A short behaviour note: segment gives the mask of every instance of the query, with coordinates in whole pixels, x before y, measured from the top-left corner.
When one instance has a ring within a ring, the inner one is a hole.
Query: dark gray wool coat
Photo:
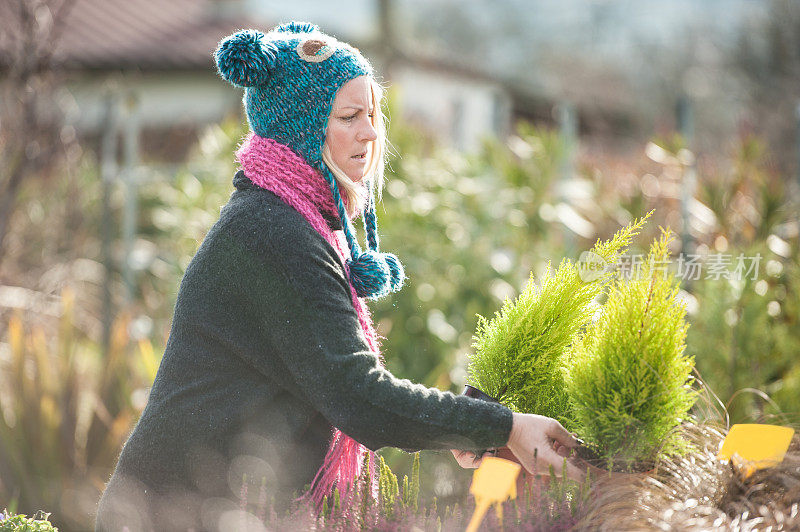
[[[223,513],[237,507],[243,476],[247,475],[251,495],[258,492],[263,479],[279,507],[311,481],[322,462],[334,426],[371,449],[391,446],[406,449],[477,449],[505,445],[512,426],[512,412],[503,406],[442,392],[396,378],[380,366],[376,355],[368,347],[352,303],[344,268],[335,250],[300,214],[269,191],[257,187],[240,172],[234,178],[235,190],[185,272],[178,294],[170,336],[145,409],[125,445],[98,508],[97,530],[106,530],[216,530]],[[337,228],[338,220],[328,220],[332,228]]]

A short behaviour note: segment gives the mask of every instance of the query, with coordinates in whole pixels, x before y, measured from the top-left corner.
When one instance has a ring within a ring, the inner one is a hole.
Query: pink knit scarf
[[[342,231],[331,231],[322,213],[339,218],[330,188],[319,172],[311,167],[288,147],[273,140],[250,133],[237,151],[236,155],[244,173],[255,185],[271,191],[301,214],[321,236],[333,246],[343,263],[351,256]],[[320,505],[324,496],[330,496],[335,485],[343,496],[360,475],[364,453],[370,453],[370,483],[375,485],[374,454],[338,429],[334,429],[330,445],[322,465],[312,483],[310,495],[315,504]],[[370,313],[364,301],[357,297],[355,289],[350,285],[351,297],[363,332],[372,351],[379,354],[379,341],[373,326]]]

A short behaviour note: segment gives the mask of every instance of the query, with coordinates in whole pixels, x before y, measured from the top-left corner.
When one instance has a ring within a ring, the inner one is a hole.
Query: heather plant
[[[332,503],[325,499],[320,510],[315,509],[311,501],[303,499],[282,516],[271,510],[267,518],[248,512],[248,504],[240,504],[240,512],[231,514],[226,518],[232,529],[255,529],[263,525],[269,530],[327,530],[348,532],[357,530],[386,531],[418,530],[423,531],[463,531],[475,510],[474,501],[471,496],[449,505],[440,505],[435,496],[427,502],[419,502],[419,453],[414,458],[410,480],[406,475],[401,485],[397,476],[380,456],[376,465],[379,471],[377,491],[366,473],[362,474],[353,488],[342,493],[334,491]],[[551,472],[550,481],[545,483],[538,474],[535,482],[524,484],[516,499],[503,503],[501,513],[489,512],[484,520],[482,530],[494,530],[499,527],[509,531],[573,530],[583,516],[590,495],[589,482],[579,484],[567,479],[565,474],[558,478]],[[362,465],[364,473],[369,470],[369,456]],[[243,498],[246,502],[246,489]]]
[[[662,230],[662,236],[653,242],[645,261],[633,271],[630,279],[619,278],[612,285],[600,316],[595,322],[589,325],[570,350],[566,378],[566,388],[579,436],[596,451],[608,467],[626,467],[653,462],[661,456],[686,450],[686,444],[676,428],[687,419],[689,410],[696,400],[696,392],[691,389],[694,358],[684,353],[686,333],[685,307],[678,299],[679,285],[667,268],[671,235],[668,230]]]
[[[31,517],[24,514],[15,514],[6,510],[0,513],[0,532],[58,532],[58,528],[54,527],[49,520],[49,514],[41,512],[37,512],[37,514]]]
[[[489,395],[518,412],[534,413],[555,418],[570,427],[572,420],[568,413],[569,403],[564,383],[563,354],[594,314],[593,302],[603,293],[613,272],[603,265],[615,264],[648,218],[649,214],[642,218],[635,220],[619,231],[609,240],[596,243],[587,256],[587,263],[602,267],[590,271],[564,258],[554,273],[548,268],[537,284],[532,276],[516,301],[506,300],[501,310],[490,320],[480,317],[473,345],[475,351],[471,358],[467,383]]]
[[[380,473],[378,483],[378,500],[383,514],[389,519],[399,510],[403,511],[407,509],[416,512],[419,506],[419,492],[420,482],[419,478],[420,468],[419,453],[415,453],[412,468],[412,475],[410,481],[407,475],[403,477],[402,491],[397,477],[392,471],[382,456],[379,459]]]

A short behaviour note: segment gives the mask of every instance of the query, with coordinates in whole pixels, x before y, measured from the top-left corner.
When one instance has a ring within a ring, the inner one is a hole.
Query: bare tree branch
[[[0,212],[0,262],[3,256],[5,238],[11,218],[16,206],[20,186],[23,180],[33,178],[54,161],[60,151],[59,124],[53,124],[53,54],[74,0],[17,0],[14,5],[3,2],[0,8],[4,38],[0,43],[1,65],[7,65],[4,77],[0,79],[2,98],[0,105]]]

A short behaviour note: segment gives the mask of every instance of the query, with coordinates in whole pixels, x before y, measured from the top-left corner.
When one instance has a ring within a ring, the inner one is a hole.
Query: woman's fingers
[[[552,422],[548,428],[547,435],[548,436],[560,444],[569,448],[574,448],[579,446],[580,444],[574,435],[568,431],[556,420],[552,420]]]
[[[583,467],[583,468],[577,466],[573,461],[567,460],[567,477],[580,482],[582,482],[585,480],[587,473],[587,468]]]
[[[544,453],[538,453],[538,460],[541,460],[539,467],[538,465],[539,473],[549,473],[549,467],[552,465],[554,472],[557,476],[561,476],[564,467],[565,457],[566,459],[566,476],[574,480],[583,481],[586,476],[586,469],[580,467],[580,463],[576,463],[569,459],[572,452],[571,448],[564,446],[559,446],[559,448],[554,450],[546,449]]]
[[[564,457],[570,457],[572,453],[571,448],[560,444],[554,440],[554,449],[559,456]]]
[[[467,462],[468,458],[468,452],[466,451],[453,449],[451,451],[459,465],[462,467],[466,467]]]
[[[512,428],[508,442],[508,447],[527,471],[533,473],[547,474],[552,466],[556,474],[561,474],[564,467],[564,459],[572,455],[572,450],[580,445],[579,441],[560,424],[557,420],[539,415],[514,413]],[[585,470],[571,460],[567,460],[565,475],[576,480],[583,480],[586,474]]]
[[[462,468],[469,469],[476,468],[480,466],[482,459],[477,456],[474,452],[455,449],[451,451],[455,458],[457,462]]]

